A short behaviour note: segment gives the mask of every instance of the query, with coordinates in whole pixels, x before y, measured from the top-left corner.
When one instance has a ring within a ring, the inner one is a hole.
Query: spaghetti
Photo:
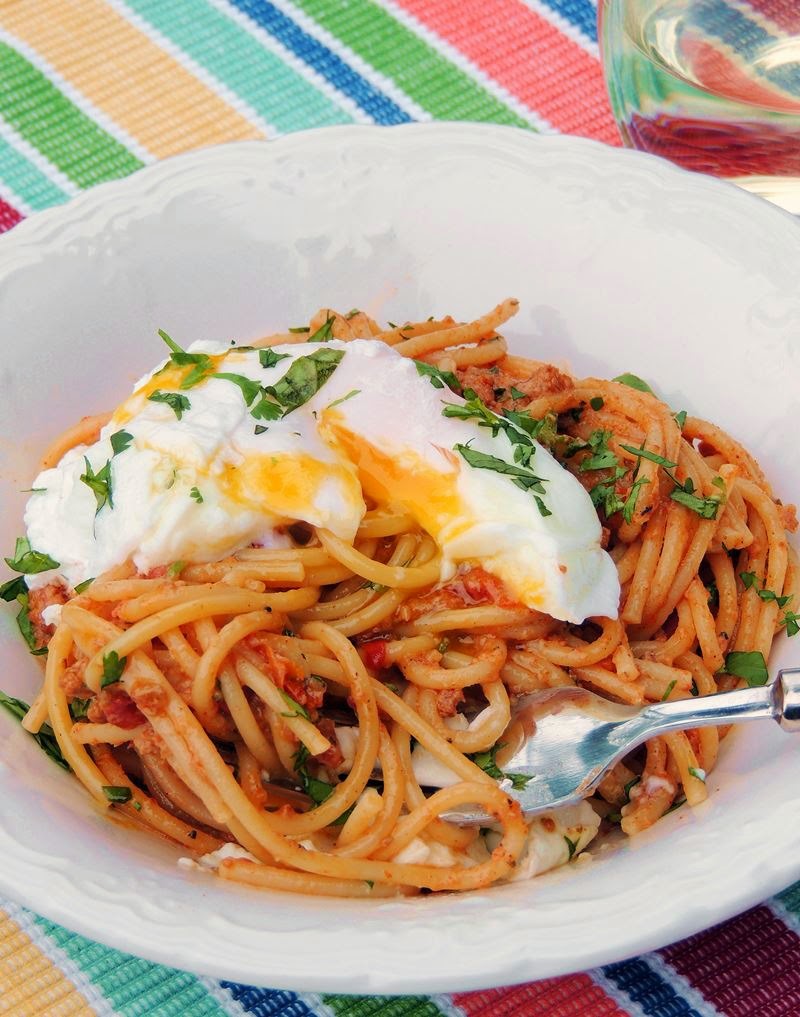
[[[436,319],[382,330],[365,313],[319,311],[308,328],[346,342],[358,338],[382,341],[464,397],[465,412],[508,420],[538,440],[581,482],[596,506],[622,591],[619,617],[566,623],[520,604],[494,575],[469,562],[442,584],[440,550],[430,535],[391,501],[370,503],[352,543],[319,526],[288,527],[285,547],[248,547],[212,563],[169,563],[141,575],[129,561],[98,577],[79,593],[53,584],[29,591],[24,607],[36,647],[48,646],[44,685],[22,723],[32,733],[49,723],[63,758],[97,803],[177,843],[194,855],[212,855],[220,877],[291,892],[363,897],[483,887],[513,876],[529,848],[532,828],[503,789],[504,742],[517,696],[554,686],[580,684],[619,702],[641,704],[704,694],[766,680],[766,662],[777,631],[797,632],[798,566],[785,534],[796,527],[793,509],[777,501],[756,462],[734,439],[703,419],[672,411],[635,377],[575,380],[553,366],[511,356],[497,330],[518,308],[509,299],[472,324]],[[724,732],[709,728],[657,737],[609,772],[590,804],[602,823],[635,835],[681,802],[702,802]],[[51,466],[70,448],[95,439],[105,419],[88,418],[56,442],[46,457]],[[457,828],[438,818],[446,810],[478,805],[495,819],[489,830]],[[583,820],[564,831],[561,862],[584,849],[598,827]],[[450,785],[430,793],[415,761],[424,759],[452,775]],[[306,331],[263,339],[262,349],[306,340]],[[57,625],[48,625],[42,611],[60,603]]]

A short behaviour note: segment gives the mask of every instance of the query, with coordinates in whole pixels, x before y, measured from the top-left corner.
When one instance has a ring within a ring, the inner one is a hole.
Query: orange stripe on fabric
[[[0,4],[0,24],[39,53],[84,96],[159,159],[190,149],[225,141],[263,137],[262,133],[134,26],[100,0],[21,0]]]
[[[96,1012],[66,977],[39,949],[22,929],[9,917],[0,912],[0,1012],[6,1017],[31,1017],[36,1014],[51,1017],[96,1017]]]
[[[620,1008],[586,973],[570,976],[544,980],[509,988],[495,989],[478,992],[453,994],[452,999],[468,1017],[629,1017],[628,1013]]]

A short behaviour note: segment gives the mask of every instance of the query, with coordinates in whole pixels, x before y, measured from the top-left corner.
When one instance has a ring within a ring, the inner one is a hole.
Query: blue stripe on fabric
[[[597,7],[589,0],[542,0],[548,7],[571,23],[593,41],[597,41]]]
[[[615,987],[625,993],[649,1017],[702,1017],[685,999],[679,996],[669,983],[658,974],[642,959],[637,958],[631,960],[607,966],[602,969],[603,974]]]
[[[314,1011],[294,993],[287,991],[267,989],[221,980],[220,985],[229,992],[236,1002],[249,1014],[259,1017],[314,1017]]]
[[[323,44],[302,30],[299,25],[266,0],[229,0],[232,4],[325,78],[328,82],[356,103],[380,125],[391,125],[409,122],[413,119],[387,96],[380,91]]]

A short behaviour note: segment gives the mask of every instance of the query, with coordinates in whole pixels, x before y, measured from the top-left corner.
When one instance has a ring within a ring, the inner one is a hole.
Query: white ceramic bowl
[[[57,210],[38,215],[0,240],[0,485],[3,506],[0,543],[11,552],[38,454],[52,436],[79,416],[115,404],[162,353],[157,326],[185,342],[198,338],[247,340],[270,329],[305,320],[318,306],[364,307],[389,320],[448,312],[465,319],[511,294],[523,303],[507,334],[516,351],[571,364],[577,373],[612,376],[628,369],[648,379],[675,409],[688,409],[721,423],[755,450],[784,500],[800,500],[795,433],[800,376],[800,234],[792,218],[731,187],[683,172],[653,158],[572,138],[538,138],[516,130],[478,125],[425,125],[391,129],[337,128],[192,153],[98,188]],[[506,984],[581,969],[663,945],[740,911],[800,877],[800,742],[767,723],[744,729],[726,745],[703,809],[677,811],[638,839],[546,878],[470,894],[373,903],[302,898],[241,888],[180,870],[172,846],[116,826],[97,814],[76,782],[49,762],[5,714],[0,717],[0,891],[58,922],[117,948],[212,975],[278,987],[349,992],[427,992]],[[29,699],[38,683],[38,668],[18,639],[11,611],[1,610],[2,687]],[[792,643],[783,638],[772,664],[791,664]]]

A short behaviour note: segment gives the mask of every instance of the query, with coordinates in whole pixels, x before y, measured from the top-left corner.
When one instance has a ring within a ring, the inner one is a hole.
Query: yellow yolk
[[[257,509],[263,504],[268,504],[271,512],[290,520],[301,518],[309,505],[314,504],[321,488],[332,481],[341,484],[354,507],[361,503],[359,483],[353,472],[342,465],[318,460],[306,454],[268,453],[263,455],[249,454],[241,465],[227,465],[218,482],[221,493],[232,501],[249,509]]]
[[[169,362],[164,368],[150,377],[141,385],[122,403],[114,411],[111,422],[118,426],[123,426],[141,411],[143,403],[156,391],[176,392],[190,398],[191,389],[181,390],[181,384],[193,369],[195,365],[178,366]],[[208,356],[211,363],[210,373],[218,371],[224,364],[226,354]]]

